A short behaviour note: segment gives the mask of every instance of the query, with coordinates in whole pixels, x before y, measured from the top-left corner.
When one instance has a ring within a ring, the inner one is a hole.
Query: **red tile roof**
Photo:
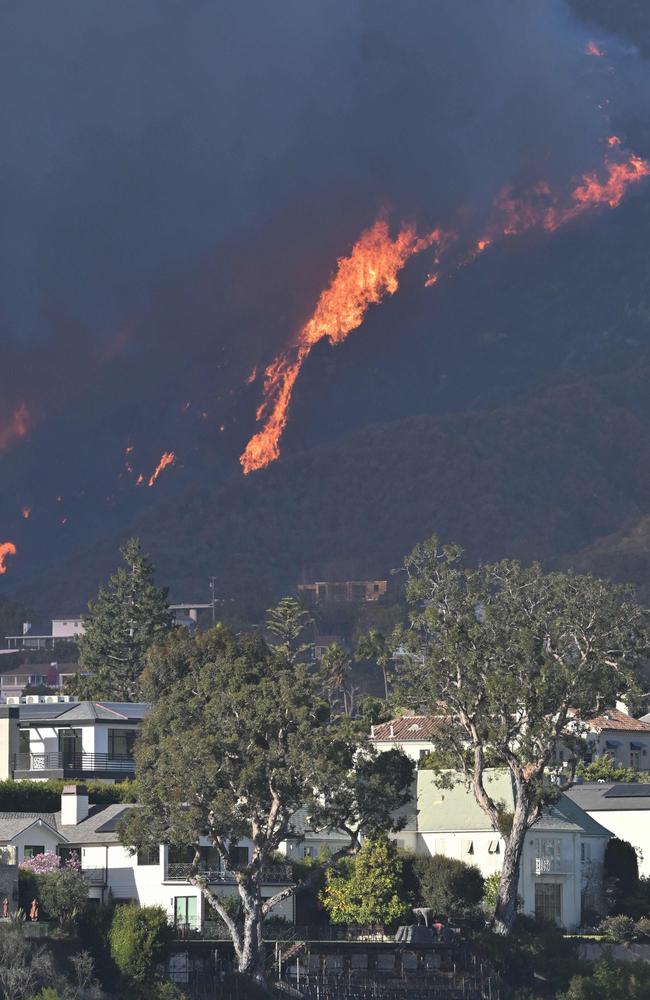
[[[384,723],[374,725],[371,738],[375,740],[384,741],[396,740],[406,742],[411,741],[416,742],[430,740],[439,735],[446,720],[442,716],[405,715]]]
[[[622,711],[614,708],[610,708],[605,710],[602,714],[589,720],[585,720],[588,726],[598,732],[609,730],[641,732],[650,732],[650,724],[636,719]]]

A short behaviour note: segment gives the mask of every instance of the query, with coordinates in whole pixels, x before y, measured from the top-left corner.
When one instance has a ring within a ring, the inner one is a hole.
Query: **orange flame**
[[[265,370],[264,399],[255,416],[265,424],[249,441],[239,460],[245,474],[264,467],[280,456],[279,443],[286,425],[293,389],[303,364],[316,344],[327,337],[333,346],[344,341],[349,333],[360,326],[370,305],[378,303],[387,295],[393,295],[398,289],[398,275],[410,257],[442,238],[437,230],[425,237],[419,238],[413,225],[403,226],[395,239],[391,238],[388,225],[384,220],[379,220],[362,234],[349,255],[338,260],[336,272],[327,288],[321,293],[313,315],[300,331],[294,344],[271,362]]]
[[[607,138],[607,143],[610,148],[620,146],[621,144],[621,140],[617,135],[612,135]]]
[[[606,53],[592,40],[587,42],[585,49],[585,54],[592,57],[603,57]]]
[[[21,509],[21,513],[22,517],[26,520],[30,517],[32,511],[32,507],[30,506],[23,506]]]
[[[26,404],[22,403],[13,413],[9,421],[6,425],[0,427],[0,452],[6,450],[15,439],[19,439],[25,437],[29,431],[30,417]]]
[[[161,473],[164,469],[173,465],[176,459],[175,453],[173,452],[164,452],[155,470],[148,481],[148,487],[152,487]]]
[[[15,544],[11,542],[0,543],[0,575],[7,573],[7,567],[5,564],[5,559],[9,556],[15,556],[17,551]]]
[[[144,482],[144,476],[141,472],[137,477],[136,481],[136,485],[138,486],[143,484]]]
[[[245,384],[248,385],[252,384],[256,379],[257,377],[257,366],[254,366],[252,370],[246,378],[245,380]]]

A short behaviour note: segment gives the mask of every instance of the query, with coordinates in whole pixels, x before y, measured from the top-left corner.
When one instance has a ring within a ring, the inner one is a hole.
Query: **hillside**
[[[215,574],[217,594],[232,599],[243,614],[257,614],[274,597],[293,589],[301,579],[387,575],[416,541],[433,532],[463,545],[472,559],[512,557],[547,560],[582,549],[650,510],[650,408],[646,388],[650,369],[637,367],[619,374],[567,380],[534,393],[512,405],[478,413],[418,417],[370,427],[288,459],[260,473],[211,489],[191,488],[141,518],[135,528],[176,598],[196,599],[207,594],[208,577]],[[48,573],[19,595],[28,603],[65,613],[81,607],[116,563],[117,536]]]

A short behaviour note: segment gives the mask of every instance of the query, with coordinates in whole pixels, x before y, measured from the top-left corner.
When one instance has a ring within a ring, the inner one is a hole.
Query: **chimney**
[[[63,787],[61,798],[61,826],[74,826],[88,817],[89,809],[88,792],[85,785],[68,784]]]
[[[615,708],[619,711],[629,716],[629,709],[626,703],[621,700],[617,700]]]
[[[30,632],[32,627],[32,623],[28,622],[23,622],[22,627],[22,632],[23,636],[27,636]]]

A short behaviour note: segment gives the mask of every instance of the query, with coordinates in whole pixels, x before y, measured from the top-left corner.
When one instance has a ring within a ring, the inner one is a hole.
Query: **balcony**
[[[20,753],[14,755],[14,777],[33,777],[36,773],[40,777],[83,777],[90,778],[93,773],[103,776],[124,777],[134,775],[135,764],[132,756],[128,755],[101,753],[76,753],[46,752],[44,753]]]
[[[192,864],[186,863],[169,863],[166,868],[165,881],[171,881],[186,882],[190,875],[194,874],[206,879],[210,883],[228,883],[232,884],[236,881],[233,874],[222,867],[210,867],[200,866],[194,873]],[[262,868],[262,879],[265,884],[291,884],[293,880],[291,865],[279,864]]]
[[[100,886],[102,887],[106,885],[106,868],[94,868],[92,869],[82,869],[81,873],[84,880],[89,886]]]
[[[560,858],[537,857],[532,860],[532,873],[537,876],[561,874],[571,874],[570,863]]]

